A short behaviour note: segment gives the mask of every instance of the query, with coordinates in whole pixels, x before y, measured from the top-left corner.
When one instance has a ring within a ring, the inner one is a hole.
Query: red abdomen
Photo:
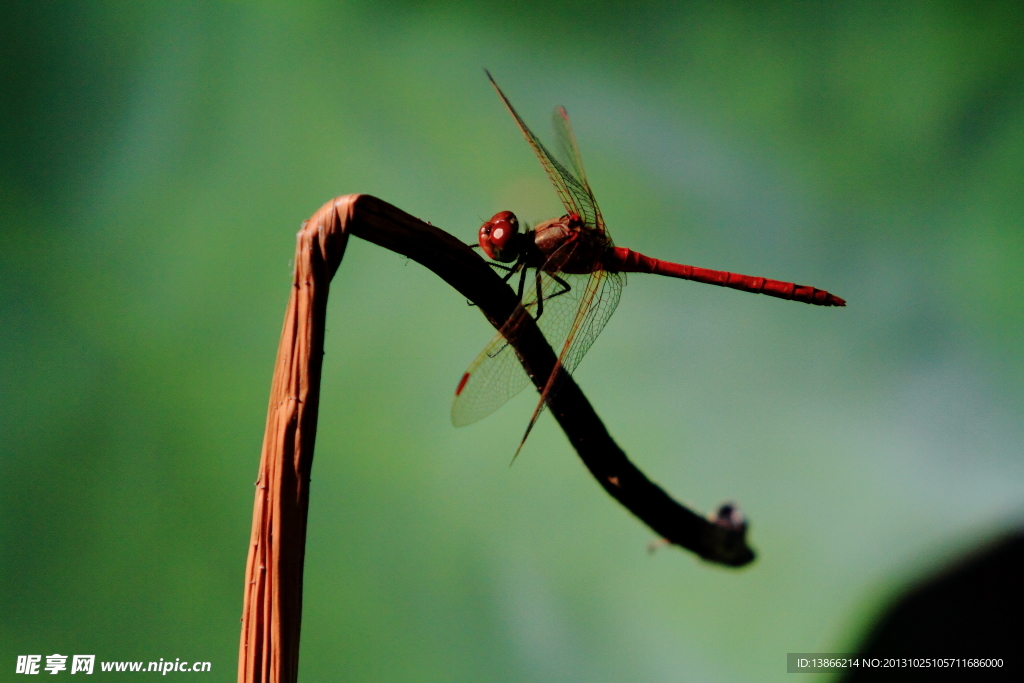
[[[845,300],[820,289],[788,282],[696,267],[657,260],[625,248],[617,247],[609,250],[604,266],[611,272],[636,272],[657,274],[742,290],[812,304],[826,306],[845,306]]]

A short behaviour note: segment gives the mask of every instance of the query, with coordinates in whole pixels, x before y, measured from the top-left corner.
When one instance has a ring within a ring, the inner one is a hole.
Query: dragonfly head
[[[496,214],[488,221],[483,224],[479,231],[479,243],[481,248],[487,256],[493,260],[506,263],[514,261],[518,258],[520,249],[519,244],[519,223],[515,214],[510,211],[503,211]]]

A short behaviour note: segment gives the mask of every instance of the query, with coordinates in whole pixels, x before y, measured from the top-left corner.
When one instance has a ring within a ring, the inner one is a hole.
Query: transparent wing
[[[621,274],[602,270],[598,270],[591,273],[580,297],[581,301],[559,357],[560,364],[569,373],[573,372],[605,326],[619,303],[623,282]]]
[[[464,374],[452,403],[451,414],[452,424],[458,427],[471,424],[490,414],[531,384],[531,380],[523,368],[515,351],[502,334],[498,333],[471,364]]]
[[[557,272],[557,266],[571,258],[575,244],[569,244],[551,257],[537,276],[537,270],[529,269],[522,303],[502,330],[475,359],[462,378],[452,405],[452,422],[459,427],[484,418],[532,383],[514,350],[506,341],[506,335],[513,336],[522,324],[524,314],[534,318],[552,348],[558,354],[560,365],[569,373],[573,372],[601,332],[617,306],[622,288],[622,275],[602,270],[587,274],[569,274]],[[551,397],[559,387],[553,383],[546,391],[545,397]],[[542,410],[546,398],[542,398],[531,425]],[[538,306],[538,278],[541,298]]]
[[[560,105],[554,110],[553,122],[557,140],[563,153],[563,157],[568,163],[571,173],[578,181],[582,189],[587,194],[589,206],[593,214],[593,223],[586,216],[588,225],[606,233],[606,228],[595,199],[586,177],[580,153],[567,111]]]
[[[582,174],[582,165],[579,161],[578,150],[569,155],[571,165],[576,167],[577,175],[570,171],[554,156],[550,153],[526,125],[489,73],[484,70],[505,105],[514,118],[523,135],[531,146],[554,186],[563,205],[568,213],[574,213],[582,218],[587,226],[604,231],[604,224],[591,191]],[[572,139],[567,114],[561,109],[562,115],[555,114],[564,121],[564,127],[569,129],[570,140]],[[560,130],[562,124],[556,124]],[[570,143],[575,148],[574,140]]]
[[[565,375],[558,370],[563,369],[571,375],[604,327],[617,306],[621,295],[622,281],[621,275],[603,270],[597,270],[590,274],[581,290],[577,312],[571,325],[559,357],[559,362],[541,393],[539,400],[513,459],[517,456],[549,399],[557,393]]]
[[[562,350],[571,331],[589,282],[592,278],[591,274],[553,274],[531,268],[514,276],[509,284],[517,288],[521,274],[525,279],[522,302],[505,325],[470,365],[461,379],[452,404],[451,415],[454,426],[468,425],[488,415],[532,383],[519,361],[517,354],[506,339],[515,335],[527,316],[534,319],[556,353]],[[571,257],[577,245],[570,242],[555,253],[544,267],[554,268]]]

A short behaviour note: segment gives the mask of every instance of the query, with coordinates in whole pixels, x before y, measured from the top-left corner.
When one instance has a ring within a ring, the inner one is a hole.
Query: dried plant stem
[[[292,683],[297,680],[302,598],[302,581],[309,485],[317,421],[327,300],[330,282],[340,263],[350,233],[404,255],[431,269],[462,295],[477,304],[493,326],[499,329],[517,307],[516,295],[468,245],[370,195],[348,195],[328,201],[298,232],[293,284],[275,366],[254,505],[252,532],[247,562],[238,671],[239,683]],[[753,553],[745,543],[746,525],[731,506],[723,506],[711,521],[683,507],[643,475],[615,444],[578,386],[566,375],[557,394],[549,402],[549,408],[583,461],[605,490],[668,541],[688,549],[711,561],[737,567],[752,561]],[[535,324],[527,323],[511,342],[538,389],[543,387],[556,364],[556,356]]]

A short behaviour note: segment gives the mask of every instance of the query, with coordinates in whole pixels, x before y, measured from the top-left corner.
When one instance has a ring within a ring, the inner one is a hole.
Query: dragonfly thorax
[[[604,232],[587,226],[577,214],[568,214],[558,218],[545,221],[534,227],[532,239],[539,262],[530,264],[549,270],[553,264],[559,270],[569,273],[590,273],[602,268],[604,256],[612,244]]]

